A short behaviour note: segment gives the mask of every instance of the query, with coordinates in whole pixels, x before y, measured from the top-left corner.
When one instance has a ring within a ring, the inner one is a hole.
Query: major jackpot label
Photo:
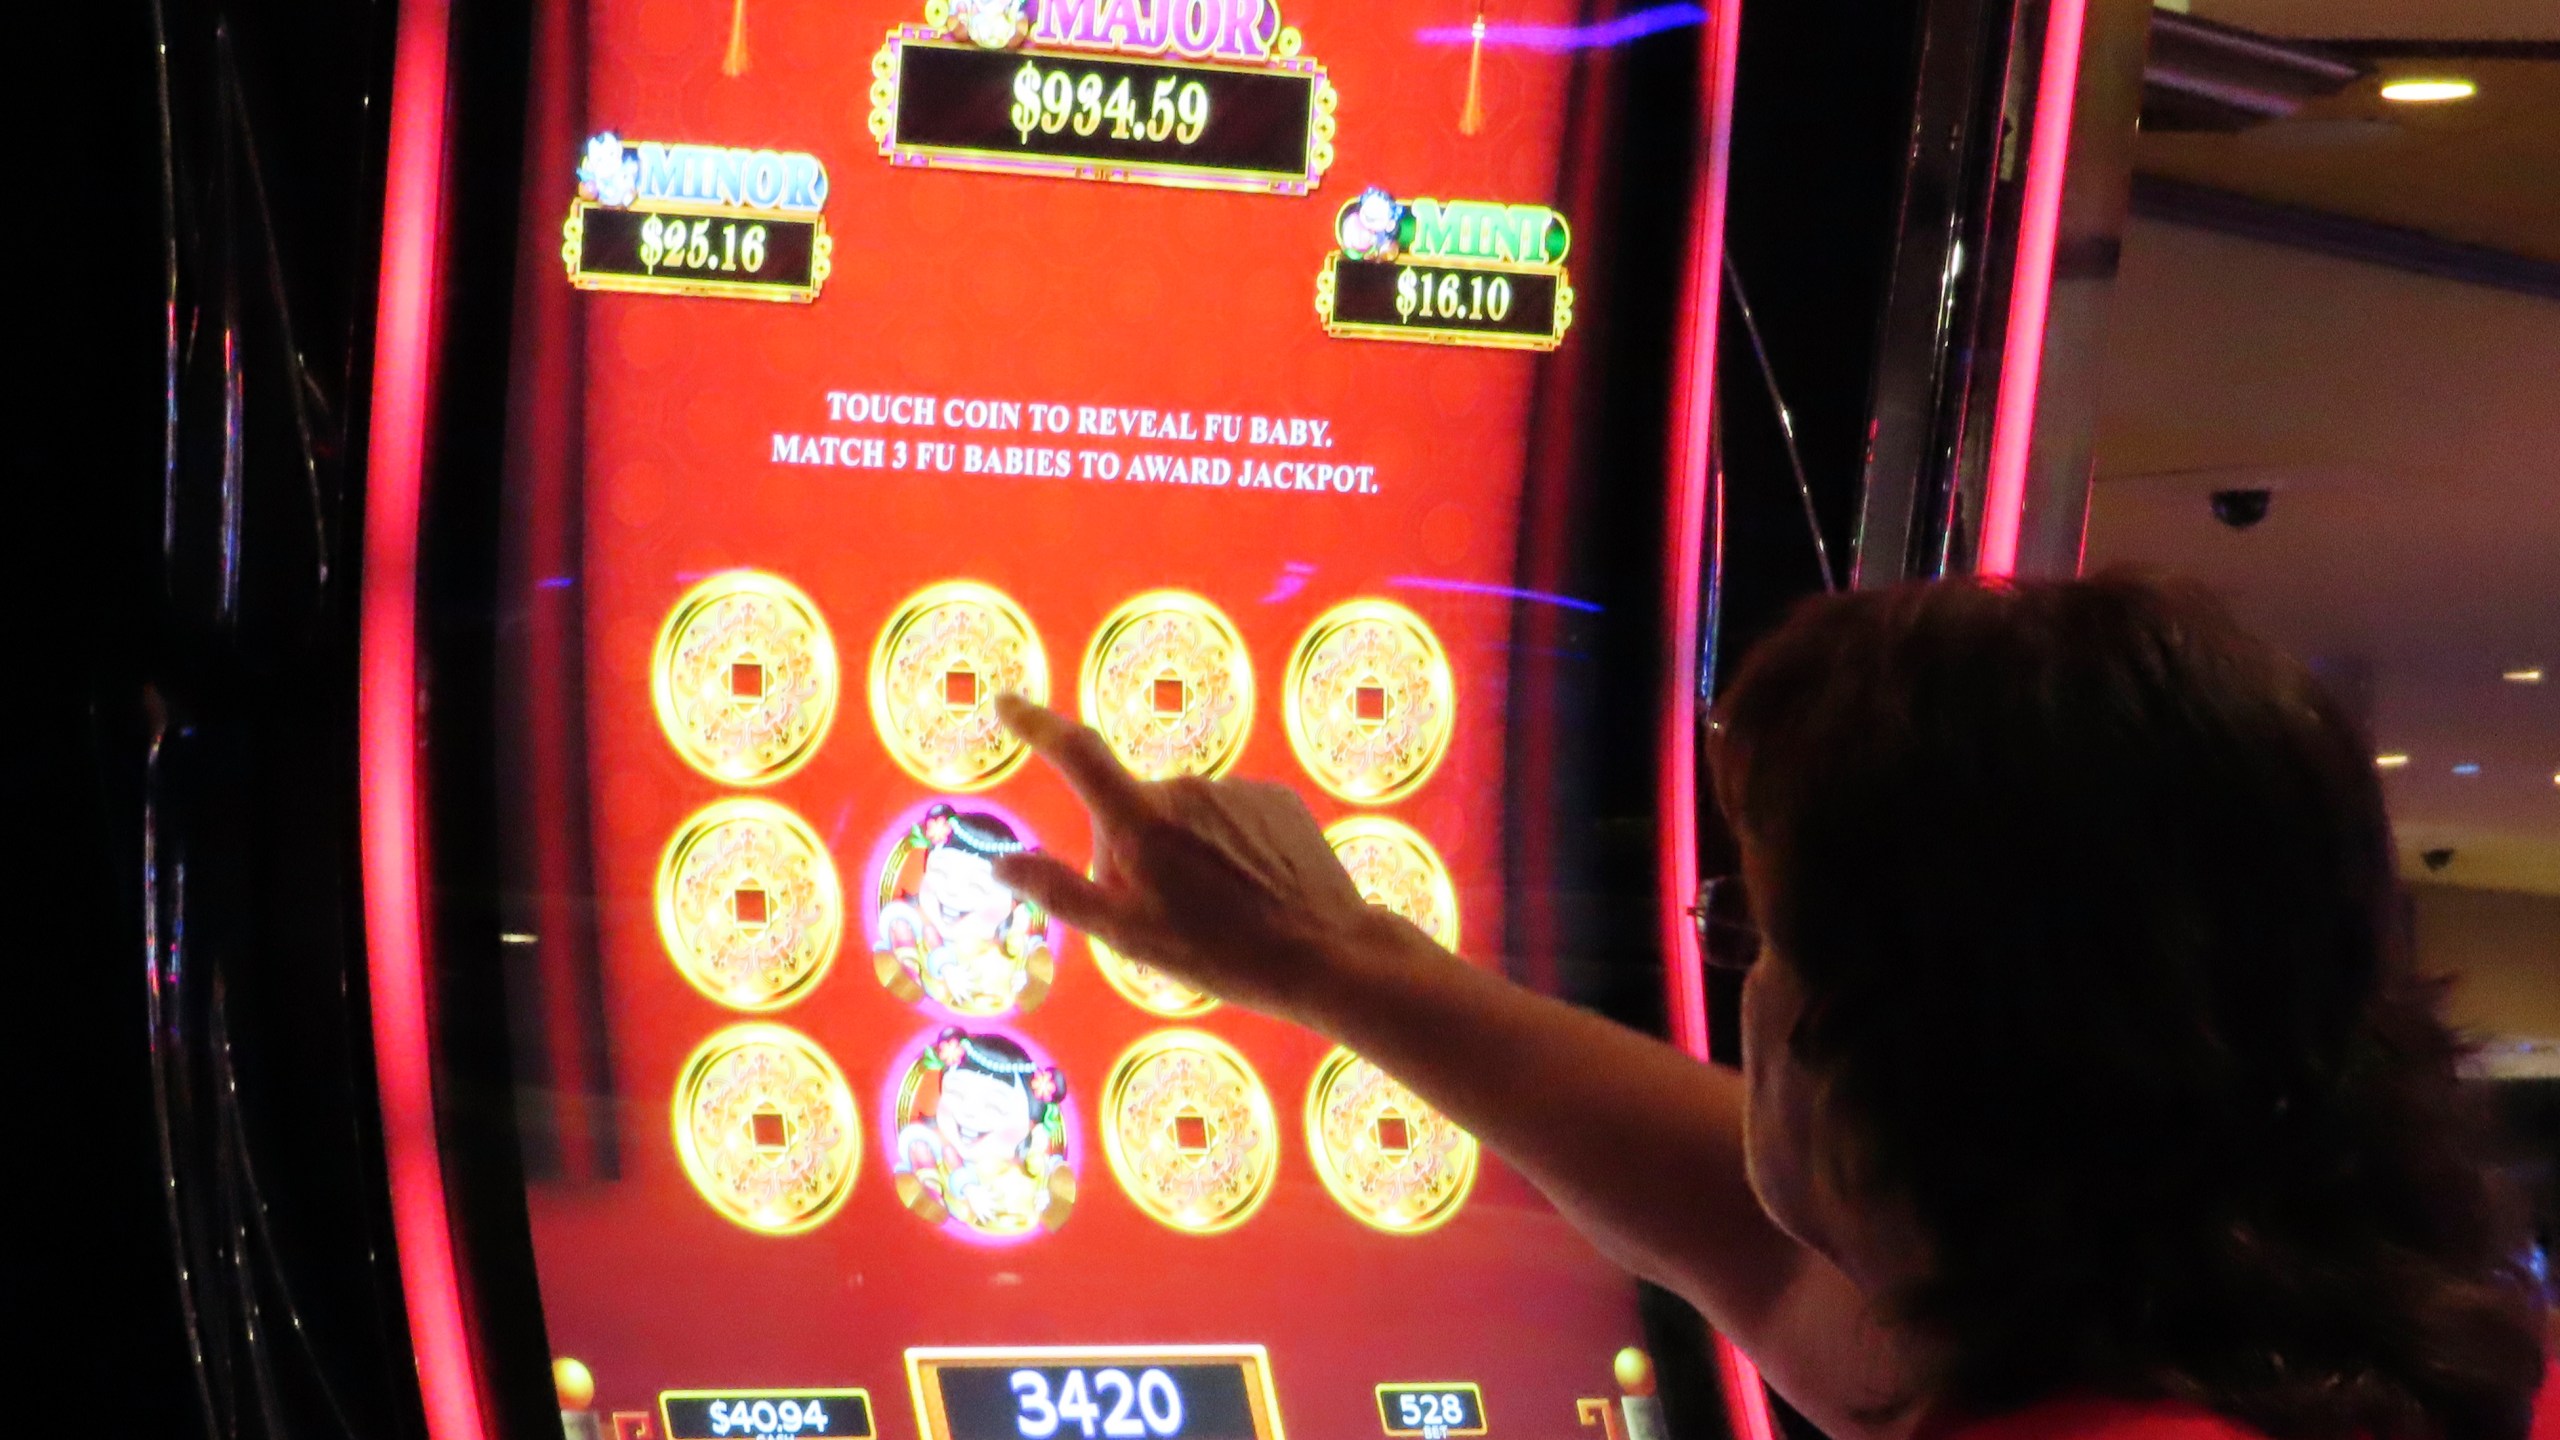
[[[1295,195],[1312,191],[1333,161],[1336,97],[1322,66],[1302,53],[1303,39],[1267,0],[927,0],[924,22],[895,29],[874,59],[870,128],[882,154],[896,164]]]

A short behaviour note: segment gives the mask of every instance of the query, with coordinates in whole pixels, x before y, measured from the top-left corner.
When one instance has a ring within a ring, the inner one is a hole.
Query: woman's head
[[[1910,1236],[1887,1265],[1890,1304],[1951,1356],[1941,1381],[1957,1404],[2001,1405],[2070,1387],[2199,1397],[2284,1435],[2517,1435],[2538,1368],[2530,1307],[2460,1122],[2452,1041],[2406,961],[2392,845],[2369,749],[2351,720],[2302,668],[2242,630],[2203,592],[2120,575],[2064,584],[1938,584],[1813,602],[1755,649],[1720,708],[1710,758],[1776,968],[1754,981],[1754,1177],[1782,1224],[1836,1252],[1843,1226],[1887,1217]]]

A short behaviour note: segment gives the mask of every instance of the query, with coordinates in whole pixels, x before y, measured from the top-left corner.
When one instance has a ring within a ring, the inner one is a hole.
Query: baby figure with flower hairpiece
[[[999,816],[935,803],[892,848],[879,883],[880,902],[874,935],[875,969],[882,983],[902,1000],[928,999],[960,1015],[993,1016],[1031,1007],[1041,999],[1055,975],[1044,910],[1013,895],[993,879],[993,860],[1029,848],[1013,827]]]
[[[917,1062],[899,1096],[894,1171],[901,1201],[928,1219],[953,1221],[989,1238],[1015,1238],[1062,1224],[1074,1197],[1064,1124],[1065,1081],[1056,1069],[1039,1064],[1019,1042],[995,1033],[972,1034],[955,1027],[944,1029]]]

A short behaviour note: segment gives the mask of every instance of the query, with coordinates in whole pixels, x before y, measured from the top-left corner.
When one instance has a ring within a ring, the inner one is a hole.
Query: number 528
[[[1463,1398],[1456,1393],[1407,1392],[1395,1394],[1400,1424],[1409,1429],[1447,1431],[1461,1428],[1465,1417]]]

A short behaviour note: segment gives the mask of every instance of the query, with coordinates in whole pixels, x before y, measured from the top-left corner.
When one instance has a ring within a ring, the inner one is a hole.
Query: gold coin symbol
[[[1446,752],[1454,723],[1454,682],[1447,656],[1427,624],[1411,611],[1381,599],[1349,601],[1320,617],[1301,638],[1284,680],[1283,719],[1294,751],[1312,779],[1329,793],[1356,804],[1381,804],[1403,798],[1425,783]]]
[[[1410,920],[1444,948],[1456,951],[1460,936],[1458,908],[1453,884],[1444,863],[1426,840],[1410,827],[1380,816],[1354,816],[1327,828],[1324,835],[1364,899]]]
[[[844,912],[837,873],[821,841],[795,814],[777,804],[742,798],[715,803],[688,820],[664,853],[656,885],[656,918],[661,938],[678,969],[699,992],[722,1004],[748,1011],[773,1010],[797,1000],[821,979],[840,946]]]
[[[680,1163],[699,1194],[723,1217],[744,1228],[772,1235],[794,1234],[816,1226],[835,1211],[852,1189],[862,1152],[859,1121],[848,1086],[834,1063],[809,1038],[779,1025],[747,1024],[723,1029],[694,1052],[680,1074],[673,1110],[674,1134]]]
[[[1104,942],[1088,934],[1085,942],[1098,970],[1115,991],[1131,1003],[1154,1014],[1170,1018],[1191,1018],[1217,1008],[1218,1002],[1149,965],[1123,957]]]
[[[660,628],[653,663],[653,703],[663,730],[687,765],[722,783],[751,786],[772,783],[804,764],[825,736],[838,696],[837,658],[832,640],[808,596],[776,576],[740,569],[706,578],[682,595]]]
[[[1167,1227],[1198,1234],[1219,1233],[1245,1222],[1267,1197],[1277,1169],[1278,1133],[1269,1097],[1244,1056],[1214,1037],[1194,1031],[1164,1031],[1141,1040],[1120,1058],[1109,1076],[1102,1104],[1103,1139],[1110,1167],[1125,1192],[1146,1214]]]
[[[1305,1120],[1309,1149],[1321,1180],[1337,1202],[1362,1223],[1390,1233],[1417,1234],[1437,1227],[1455,1215],[1471,1189],[1479,1163],[1479,1143],[1380,1069],[1345,1049],[1336,1049],[1319,1068],[1309,1091]]]
[[[1252,720],[1254,684],[1247,650],[1229,620],[1205,599],[1175,590],[1140,595],[1119,607],[1098,630],[1084,658],[1080,688],[1081,712],[1123,764],[1144,779],[1156,780],[1181,775],[1213,777],[1225,773],[1241,754]]]
[[[1045,704],[1048,694],[1048,670],[1040,641],[1019,605],[991,587],[968,581],[948,581],[926,588],[902,604],[879,635],[870,664],[869,701],[876,730],[894,760],[911,776],[940,791],[969,792],[993,786],[1021,764],[1029,751],[996,717],[994,699],[1010,691]]]

